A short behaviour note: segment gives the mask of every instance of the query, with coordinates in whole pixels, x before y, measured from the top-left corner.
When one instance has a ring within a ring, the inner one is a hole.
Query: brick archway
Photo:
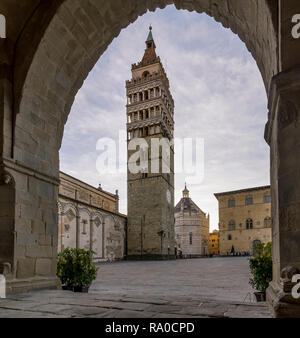
[[[194,10],[200,13],[204,12],[238,35],[252,54],[261,73],[269,100],[270,113],[265,136],[271,147],[271,165],[272,205],[274,256],[274,282],[269,298],[274,307],[284,300],[278,298],[280,291],[280,271],[290,264],[300,269],[300,258],[296,253],[300,241],[297,205],[297,198],[300,187],[293,185],[293,178],[298,171],[298,163],[292,161],[285,155],[286,149],[298,135],[296,121],[300,109],[299,94],[299,64],[300,51],[296,42],[290,39],[291,15],[299,9],[293,0],[278,1],[274,0],[249,0],[246,5],[240,1],[222,0],[126,0],[104,1],[60,0],[37,2],[32,1],[22,8],[14,11],[8,0],[3,0],[0,11],[6,15],[8,22],[16,22],[8,27],[8,39],[0,42],[1,55],[0,60],[0,83],[1,87],[0,114],[2,128],[0,135],[2,140],[0,171],[9,170],[17,183],[15,189],[16,198],[14,227],[16,234],[16,242],[13,250],[11,288],[18,284],[25,288],[56,285],[55,274],[57,243],[57,194],[59,161],[58,154],[66,121],[76,94],[86,77],[101,55],[120,31],[147,11],[173,4],[179,9]],[[21,261],[33,267],[30,275],[19,272],[17,263]],[[16,13],[20,15],[21,20],[9,19]],[[21,236],[31,231],[31,237]],[[285,229],[285,222],[291,225]],[[287,246],[289,240],[293,245]],[[39,210],[34,215],[33,210]]]

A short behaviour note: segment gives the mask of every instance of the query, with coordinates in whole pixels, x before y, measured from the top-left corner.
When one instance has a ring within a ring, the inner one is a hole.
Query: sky
[[[206,15],[176,9],[173,5],[161,10],[148,12],[121,31],[95,65],[76,97],[66,124],[60,155],[60,170],[96,187],[101,183],[103,189],[114,193],[117,188],[120,196],[120,212],[127,214],[127,192],[126,173],[119,172],[111,173],[97,170],[96,163],[102,153],[96,146],[99,139],[108,138],[119,141],[119,130],[126,130],[126,100],[125,81],[131,79],[131,64],[141,61],[145,48],[145,43],[151,23],[157,53],[160,57],[170,82],[170,88],[175,104],[175,138],[200,138],[204,145],[203,160],[204,166],[203,179],[193,183],[188,179],[189,173],[179,173],[175,175],[175,205],[179,201],[186,181],[193,201],[205,212],[210,214],[210,230],[218,229],[218,205],[214,193],[241,189],[269,184],[269,148],[263,137],[265,124],[267,120],[267,99],[262,79],[256,63],[242,41],[233,33]],[[197,148],[198,154],[203,153]]]

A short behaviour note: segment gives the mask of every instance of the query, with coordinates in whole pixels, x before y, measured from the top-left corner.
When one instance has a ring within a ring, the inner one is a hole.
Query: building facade
[[[220,252],[219,247],[219,232],[218,230],[214,230],[209,236],[209,254],[212,255],[219,255]]]
[[[118,205],[119,201],[118,190],[115,195],[102,190],[101,186],[95,188],[75,178],[64,173],[60,172],[60,179],[58,209],[59,216],[58,239],[58,250],[59,252],[66,248],[80,248],[88,250],[92,250],[95,252],[94,261],[109,260],[122,260],[126,254],[126,216],[120,213]]]
[[[128,168],[128,259],[158,259],[173,258],[175,253],[174,246],[174,153],[173,146],[163,151],[159,144],[172,140],[174,129],[174,102],[170,92],[168,78],[161,62],[155,51],[156,47],[152,34],[152,26],[146,42],[146,49],[142,61],[137,64],[132,65],[132,80],[126,81],[127,105]],[[131,169],[137,162],[135,155],[138,144],[140,151],[139,168],[135,171]],[[157,154],[153,153],[155,148],[159,150]]]
[[[193,201],[189,196],[189,190],[185,187],[182,198],[175,207],[175,236],[177,251],[184,257],[199,257],[209,255],[209,215],[206,215]]]
[[[220,243],[220,255],[226,255],[234,253],[249,254],[253,254],[253,249],[256,243],[266,243],[272,241],[271,232],[271,203],[270,186],[262,186],[253,188],[214,194],[219,203],[219,221]]]

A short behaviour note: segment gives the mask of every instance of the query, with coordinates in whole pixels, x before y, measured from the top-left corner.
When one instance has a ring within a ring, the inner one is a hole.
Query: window
[[[142,75],[143,78],[146,78],[151,74],[147,71],[145,71]],[[150,46],[151,48],[151,43]]]
[[[251,196],[247,196],[249,197],[246,197],[245,201],[245,205],[252,205],[253,203],[253,197]]]
[[[264,220],[264,227],[266,228],[271,227],[271,217],[266,217]]]
[[[269,195],[265,195],[264,198],[264,203],[271,203],[271,196]]]
[[[231,220],[228,225],[228,229],[231,230],[235,230],[235,221],[233,220]]]
[[[192,235],[194,234],[190,233],[189,236],[189,240],[191,246],[192,244]]]
[[[232,198],[228,200],[228,208],[235,207],[235,199]]]
[[[253,220],[251,219],[247,219],[246,222],[246,229],[253,229]]]
[[[83,228],[82,234],[87,234],[87,222],[88,224],[87,220],[82,220]]]
[[[228,240],[232,240],[232,237],[229,233],[228,238]]]

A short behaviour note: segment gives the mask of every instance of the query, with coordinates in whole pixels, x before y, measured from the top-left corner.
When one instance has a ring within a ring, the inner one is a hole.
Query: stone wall
[[[119,260],[124,259],[126,252],[126,225],[127,221],[126,216],[118,213],[118,196],[107,192],[101,189],[97,189],[66,174],[60,173],[59,199],[58,206],[58,252],[68,247],[73,248],[82,248],[88,250],[93,250],[95,253],[94,257],[95,261],[106,260]]]
[[[252,254],[253,252],[253,244],[255,241],[259,241],[263,243],[272,242],[271,230],[272,226],[271,217],[271,204],[269,200],[265,200],[265,198],[271,198],[270,187],[266,186],[267,187],[261,187],[223,193],[219,194],[215,194],[219,203],[219,222],[220,244],[220,255],[229,255],[233,245],[235,252],[246,252]],[[246,198],[252,198],[252,205],[246,205]],[[235,201],[230,204],[230,201]]]

